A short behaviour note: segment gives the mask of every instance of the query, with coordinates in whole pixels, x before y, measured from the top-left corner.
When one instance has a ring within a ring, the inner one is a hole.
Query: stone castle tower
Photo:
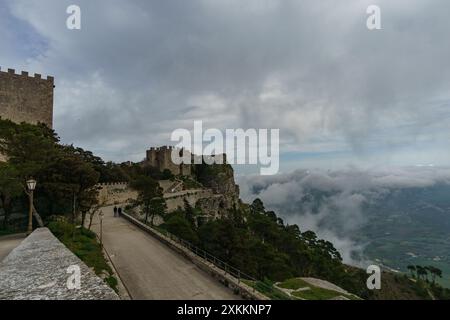
[[[53,104],[54,78],[49,76],[44,80],[39,73],[33,76],[29,76],[28,72],[22,72],[20,75],[15,73],[15,69],[10,69],[6,72],[0,70],[0,117],[4,119],[8,119],[17,123],[24,122],[35,124],[39,122],[43,123],[52,129],[53,123]]]
[[[173,175],[179,175],[190,176],[192,172],[191,164],[183,164],[177,165],[172,162],[171,157],[172,152],[174,149],[172,146],[164,146],[162,147],[151,147],[146,153],[146,158],[144,162],[145,165],[149,165],[156,168],[162,172],[166,169],[170,171]],[[191,159],[190,152],[186,150],[182,149],[175,149],[179,150],[180,154],[188,153]]]

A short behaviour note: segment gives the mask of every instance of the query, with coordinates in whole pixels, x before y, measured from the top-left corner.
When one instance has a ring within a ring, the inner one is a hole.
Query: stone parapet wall
[[[0,264],[0,300],[119,300],[118,296],[111,288],[68,249],[46,228],[41,228],[36,230],[8,255]],[[67,285],[69,278],[75,274],[69,267],[80,269],[80,289],[69,289]]]

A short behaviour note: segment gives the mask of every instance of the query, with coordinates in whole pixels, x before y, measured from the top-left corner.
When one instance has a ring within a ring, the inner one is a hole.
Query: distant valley
[[[379,261],[385,265],[395,269],[405,271],[408,265],[433,265],[443,270],[443,278],[439,280],[443,286],[450,287],[450,185],[441,184],[432,187],[397,190],[378,203],[367,208],[368,223],[358,231],[355,240],[360,243],[368,243],[363,252],[368,258]]]
[[[419,168],[414,167],[385,171],[363,171],[351,170],[336,172],[313,172],[300,170],[293,173],[267,178],[256,177],[239,180],[244,198],[260,197],[268,207],[277,212],[289,223],[297,223],[302,230],[311,229],[334,243],[348,263],[366,267],[370,263],[379,264],[389,269],[407,272],[407,265],[433,265],[443,271],[443,278],[438,280],[443,286],[450,287],[450,195],[449,170],[444,168]]]

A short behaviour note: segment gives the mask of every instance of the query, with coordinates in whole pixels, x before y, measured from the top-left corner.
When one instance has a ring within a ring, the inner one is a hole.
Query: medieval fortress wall
[[[4,119],[8,119],[17,123],[24,122],[35,124],[39,122],[43,123],[52,128],[53,124],[53,116],[54,78],[49,76],[44,80],[40,74],[35,74],[31,77],[26,71],[20,74],[16,74],[14,69],[9,69],[3,72],[0,67],[0,117]]]
[[[128,183],[124,182],[119,182],[117,183],[101,183],[97,185],[99,191],[98,198],[99,202],[103,205],[107,205],[122,204],[129,202],[130,199],[136,199],[138,194],[137,192],[128,187]]]
[[[191,158],[190,152],[183,149],[175,149],[171,146],[164,146],[162,147],[151,147],[146,153],[146,158],[144,163],[158,169],[160,171],[169,170],[172,174],[177,175],[190,176],[192,172],[190,164],[183,164],[177,165],[172,162],[172,151],[177,150],[181,156],[186,152]]]
[[[193,173],[193,163],[202,163],[202,161],[209,161],[213,162],[215,158],[220,157],[221,161],[223,161],[219,163],[227,163],[227,159],[226,154],[210,155],[201,155],[201,156],[190,153],[188,150],[184,149],[177,148],[172,146],[164,146],[160,147],[152,147],[146,151],[146,157],[142,164],[145,165],[149,165],[157,169],[162,172],[165,170],[169,170],[173,175],[178,176],[191,176]],[[172,152],[178,152],[180,157],[186,156],[190,159],[190,163],[183,163],[179,165],[173,163],[172,158]]]

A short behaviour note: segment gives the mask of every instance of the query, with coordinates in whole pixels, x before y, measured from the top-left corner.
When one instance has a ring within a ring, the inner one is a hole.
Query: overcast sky
[[[450,3],[446,0],[344,0],[272,0],[69,0],[0,0],[0,67],[56,76],[54,127],[65,143],[72,143],[95,152],[108,161],[141,160],[150,145],[170,144],[170,133],[177,128],[192,129],[194,120],[203,120],[207,128],[280,128],[281,168],[285,171],[301,167],[318,167],[331,168],[344,165],[406,165],[425,164],[448,165],[450,161],[450,36]],[[82,12],[82,29],[75,31],[66,29],[66,8],[71,4],[80,5]],[[372,3],[381,7],[382,30],[369,31],[366,27],[366,9]]]

